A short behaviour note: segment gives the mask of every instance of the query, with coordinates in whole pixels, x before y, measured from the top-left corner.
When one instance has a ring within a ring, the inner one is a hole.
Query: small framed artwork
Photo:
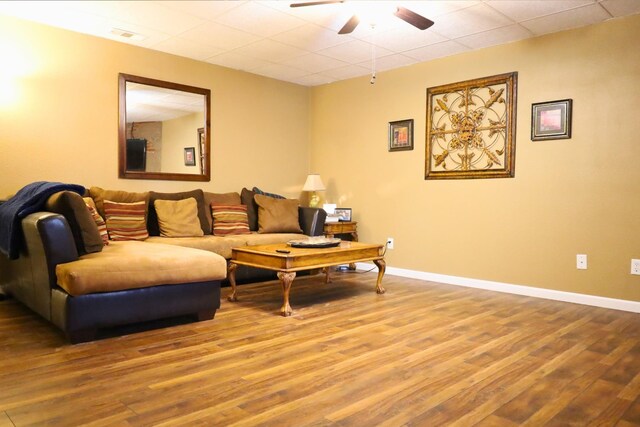
[[[188,148],[184,148],[184,156],[185,166],[196,166],[195,151],[195,147],[186,147]]]
[[[389,122],[389,151],[396,151],[413,150],[414,146],[413,139],[413,119],[408,119],[399,121]]]
[[[352,220],[352,209],[350,208],[335,208],[335,209],[334,213],[339,216],[339,221],[347,222]]]
[[[572,99],[561,100],[546,102],[532,104],[532,120],[531,139],[534,141],[543,140],[566,139],[571,138],[572,104]]]

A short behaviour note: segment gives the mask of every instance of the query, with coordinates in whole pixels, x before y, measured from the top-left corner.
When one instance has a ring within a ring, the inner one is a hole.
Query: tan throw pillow
[[[103,204],[105,212],[107,229],[111,240],[144,240],[148,238],[148,234],[145,219],[145,215],[147,202],[143,201],[128,203],[118,203],[108,200],[104,200]]]
[[[299,201],[294,199],[277,199],[262,195],[257,194],[253,197],[258,206],[258,233],[271,233],[284,232],[301,233],[302,231],[299,222],[299,215],[298,211]]]
[[[154,207],[157,215],[160,232],[160,236],[165,237],[198,237],[204,235],[198,216],[198,205],[195,198],[189,198],[175,201],[158,199],[154,201]]]
[[[220,236],[246,234],[250,234],[247,212],[247,206],[238,204],[239,205],[219,205],[211,204],[213,219],[213,234],[216,236]]]

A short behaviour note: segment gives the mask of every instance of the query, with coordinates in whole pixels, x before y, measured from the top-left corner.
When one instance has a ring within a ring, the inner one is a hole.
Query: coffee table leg
[[[385,272],[386,267],[386,263],[383,258],[378,260],[373,261],[378,268],[379,269],[376,286],[376,293],[379,294],[384,294],[386,291],[382,286],[381,282]]]
[[[325,267],[324,269],[323,267],[323,272],[325,275],[325,284],[327,284],[331,282],[330,275],[331,267]]]
[[[282,272],[278,272],[277,275],[280,280],[282,284],[284,301],[281,310],[282,315],[286,317],[290,316],[293,312],[289,303],[289,297],[291,286],[293,281],[296,276],[295,272],[288,273]]]
[[[233,302],[237,301],[236,286],[235,273],[238,266],[238,265],[232,262],[230,262],[228,266],[228,276],[230,284],[232,289],[232,293],[228,296],[227,300]]]

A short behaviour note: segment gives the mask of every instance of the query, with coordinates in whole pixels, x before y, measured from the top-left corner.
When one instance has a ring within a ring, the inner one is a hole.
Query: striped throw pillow
[[[213,220],[213,234],[216,236],[222,236],[244,234],[250,234],[246,205],[217,205],[211,204]]]
[[[142,201],[130,203],[118,203],[108,200],[104,200],[103,204],[106,218],[106,224],[110,240],[144,240],[148,238],[148,233],[145,219],[146,201]]]
[[[90,213],[96,224],[104,245],[109,245],[109,240],[106,223],[103,218],[102,218],[94,207],[87,203],[85,203]]]

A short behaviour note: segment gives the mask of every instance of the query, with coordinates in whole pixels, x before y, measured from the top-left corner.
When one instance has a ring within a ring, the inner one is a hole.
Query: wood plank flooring
[[[172,326],[131,333],[73,346],[66,344],[57,330],[14,300],[0,301],[0,426],[63,425],[173,426],[178,425],[244,426],[267,425],[290,426],[440,426],[565,426],[569,425],[640,426],[640,315],[630,313],[386,276],[383,283],[388,293],[379,296],[374,292],[376,273],[334,273],[332,283],[324,286],[321,275],[296,278],[291,291],[292,318],[278,315],[283,296],[278,282],[239,286],[239,302],[224,301],[214,320],[194,323],[174,322]]]

